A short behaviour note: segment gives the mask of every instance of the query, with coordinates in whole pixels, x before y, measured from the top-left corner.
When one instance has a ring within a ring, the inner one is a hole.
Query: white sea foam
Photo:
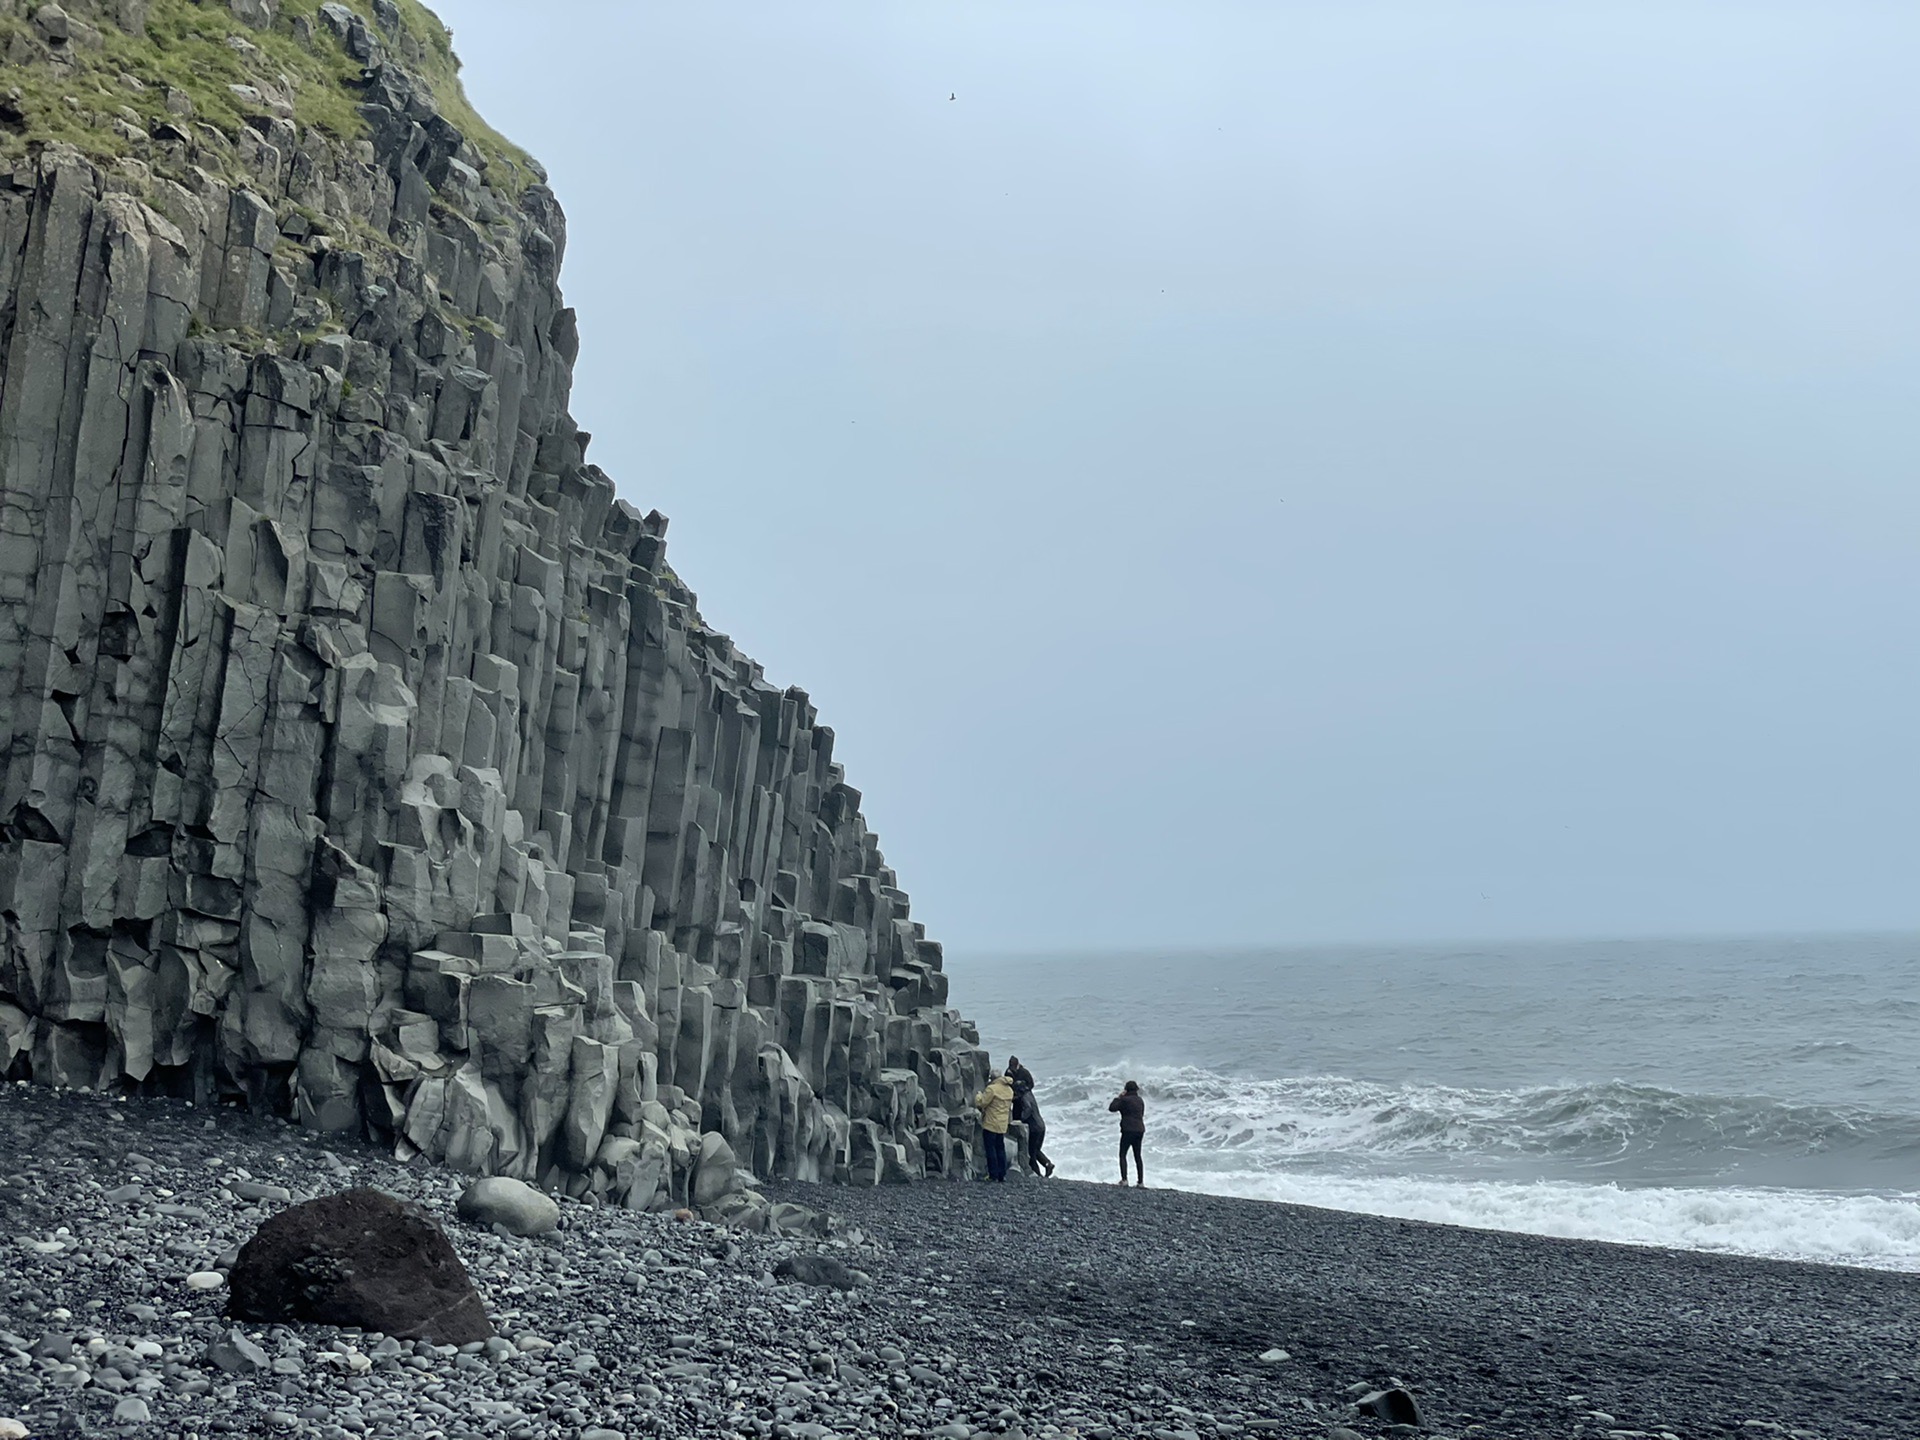
[[[1628,1187],[1547,1181],[1530,1183],[1438,1180],[1415,1177],[1357,1177],[1276,1172],[1189,1171],[1157,1165],[1150,1175],[1154,1185],[1409,1219],[1550,1236],[1920,1271],[1920,1195],[1860,1196],[1817,1191]],[[1079,1178],[1107,1179],[1108,1164],[1104,1152],[1097,1167],[1078,1156],[1062,1170]]]
[[[1525,1233],[1920,1271],[1920,1194],[1741,1184],[1657,1183],[1663,1166],[1682,1168],[1731,1153],[1748,1163],[1802,1161],[1813,1171],[1834,1153],[1864,1146],[1895,1153],[1913,1144],[1911,1118],[1843,1107],[1791,1105],[1759,1097],[1691,1096],[1617,1082],[1505,1092],[1372,1084],[1333,1077],[1250,1079],[1183,1067],[1130,1070],[1145,1085],[1151,1120],[1148,1152],[1151,1182],[1177,1188]],[[1123,1072],[1116,1066],[1048,1086],[1049,1152],[1066,1175],[1104,1181],[1114,1172],[1113,1120],[1105,1107]],[[1633,1182],[1604,1179],[1610,1167]]]

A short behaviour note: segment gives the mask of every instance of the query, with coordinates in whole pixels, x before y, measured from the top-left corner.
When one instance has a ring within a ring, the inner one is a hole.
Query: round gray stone
[[[525,1237],[542,1235],[555,1230],[559,1220],[559,1207],[551,1197],[520,1180],[504,1177],[487,1177],[474,1182],[461,1196],[455,1208],[460,1218],[478,1226],[498,1225],[512,1234]]]

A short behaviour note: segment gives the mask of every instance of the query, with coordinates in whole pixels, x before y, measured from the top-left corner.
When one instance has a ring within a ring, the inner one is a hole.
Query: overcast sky
[[[478,107],[546,163],[571,222],[565,284],[584,336],[573,409],[628,499],[671,515],[670,557],[715,626],[817,701],[919,917],[956,952],[1361,939],[1886,928],[1920,926],[1920,84],[1920,7],[1907,3],[1114,3],[657,4],[442,0]]]

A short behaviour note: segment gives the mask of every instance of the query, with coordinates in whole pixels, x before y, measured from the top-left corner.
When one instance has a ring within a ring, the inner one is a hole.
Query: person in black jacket
[[[1042,1152],[1046,1131],[1046,1123],[1040,1109],[1035,1091],[1029,1089],[1017,1099],[1021,1107],[1019,1115],[1026,1127],[1028,1169],[1037,1176],[1052,1177],[1056,1165]]]
[[[1128,1080],[1122,1093],[1110,1102],[1109,1111],[1120,1115],[1120,1146],[1119,1150],[1120,1176],[1118,1183],[1123,1186],[1127,1184],[1127,1156],[1131,1152],[1137,1177],[1135,1183],[1137,1188],[1144,1187],[1144,1171],[1141,1150],[1144,1133],[1144,1101],[1136,1081]]]
[[[1030,1092],[1035,1088],[1035,1078],[1017,1057],[1009,1056],[1006,1072],[1014,1087],[1016,1096]]]
[[[1031,1072],[1015,1057],[1009,1056],[1007,1073],[1014,1087],[1014,1118],[1027,1126],[1027,1158],[1029,1170],[1037,1176],[1051,1176],[1056,1166],[1043,1153],[1046,1125],[1035,1095],[1035,1080]]]

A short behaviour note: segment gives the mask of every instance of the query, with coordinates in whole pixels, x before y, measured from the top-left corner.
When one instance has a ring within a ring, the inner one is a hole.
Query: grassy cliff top
[[[251,117],[276,115],[348,143],[367,133],[358,109],[363,68],[320,14],[327,0],[279,0],[270,24],[256,28],[234,12],[269,13],[263,0],[153,0],[138,34],[71,2],[67,8],[31,1],[0,17],[0,50],[7,62],[0,76],[0,150],[16,153],[37,142],[63,141],[98,159],[113,160],[134,152],[157,127],[205,124],[235,136]],[[515,196],[537,176],[529,157],[486,124],[467,101],[448,29],[420,0],[395,0],[400,29],[391,35],[374,26],[370,5],[356,2],[345,7],[362,15],[389,55],[431,91],[437,110],[463,133],[487,163],[489,183]]]

